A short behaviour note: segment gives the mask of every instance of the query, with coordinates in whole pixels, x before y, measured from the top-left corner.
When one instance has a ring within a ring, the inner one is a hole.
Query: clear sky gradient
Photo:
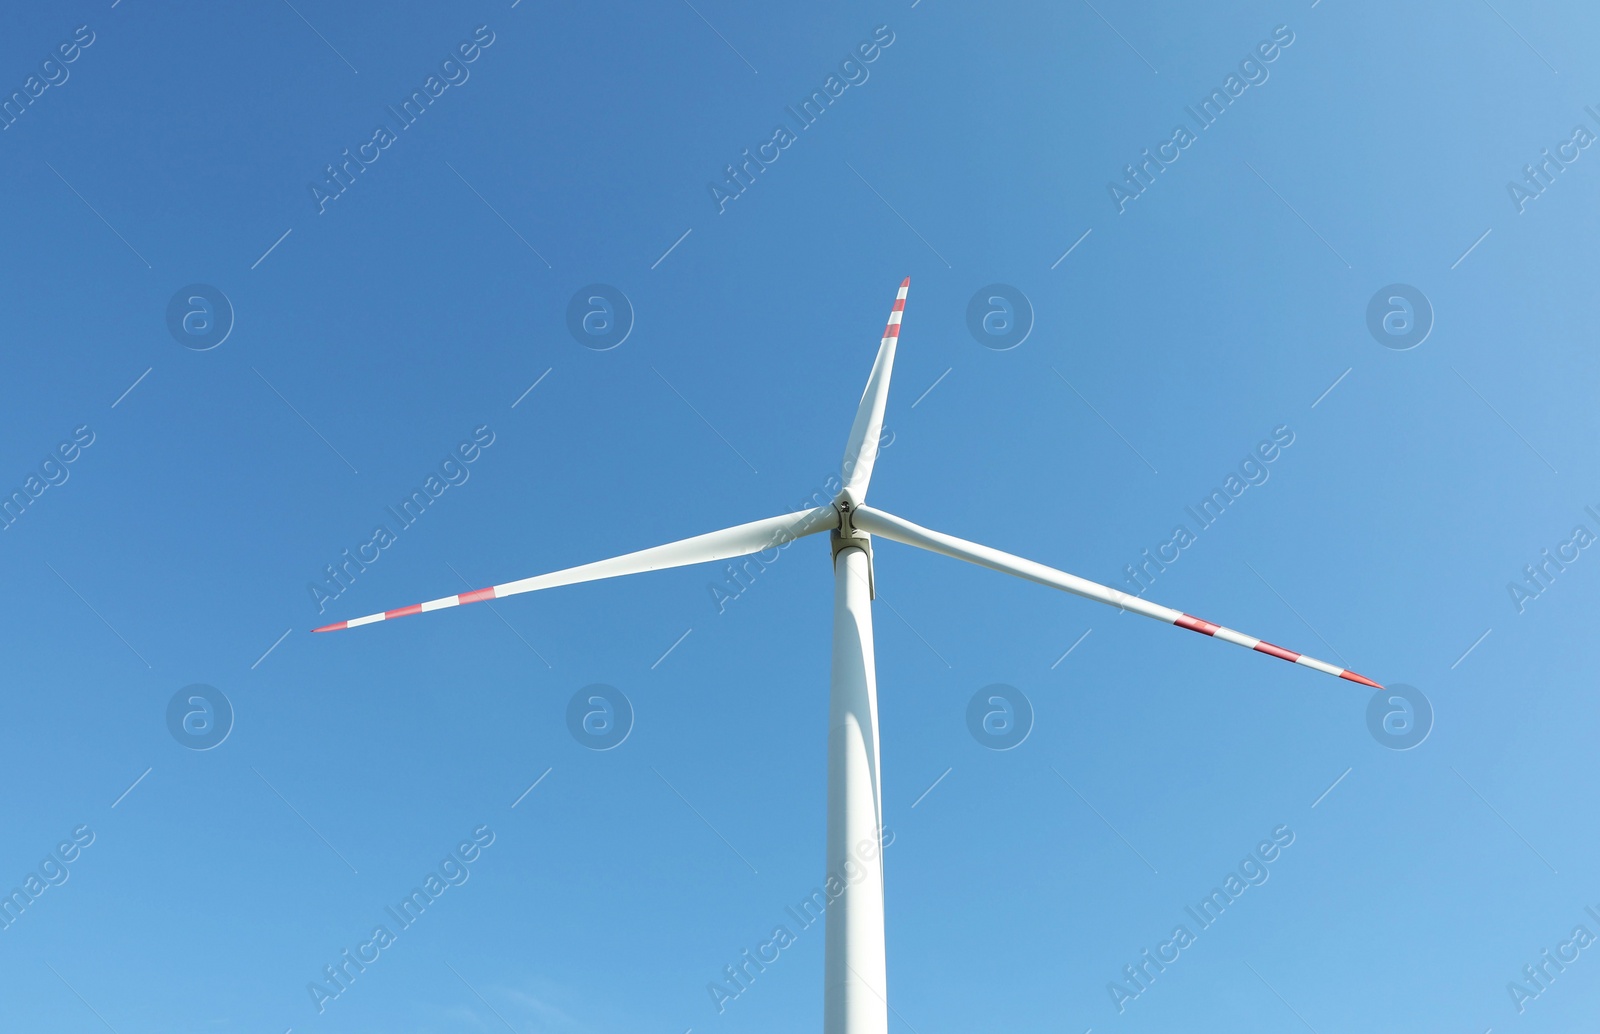
[[[896,1031],[1573,1031],[1600,1012],[1596,615],[1600,594],[1596,309],[1600,19],[1580,4],[1251,2],[1224,5],[868,3],[250,3],[70,2],[7,10],[0,35],[4,340],[0,358],[0,562],[6,674],[0,872],[0,1028],[44,1034],[214,1032],[802,1032],[820,1027],[823,935],[787,912],[822,883],[831,576],[823,538],[801,540],[740,584],[720,564],[573,587],[323,636],[310,628],[790,511],[827,489],[898,283],[912,279],[872,505],[1124,589],[1149,550],[1146,597],[1406,688],[1390,696],[888,541],[875,551],[891,1023]],[[983,692],[1027,700],[1028,737],[1003,751],[968,727],[969,704]],[[726,974],[782,927],[793,941],[737,985]],[[1216,887],[1233,900],[1205,926],[1192,914]]]

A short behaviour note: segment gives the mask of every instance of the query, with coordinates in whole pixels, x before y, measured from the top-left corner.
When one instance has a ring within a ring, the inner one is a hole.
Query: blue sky
[[[1600,938],[1594,683],[1600,493],[1593,293],[1600,87],[1589,67],[1600,24],[1577,5],[1246,3],[1177,12],[1109,1],[981,10],[942,1],[752,8],[711,0],[644,5],[259,3],[235,9],[121,0],[8,12],[0,39],[7,341],[0,359],[0,481],[13,502],[0,537],[8,695],[0,881],[26,901],[0,933],[5,1027],[35,1031],[804,1031],[820,1024],[822,932],[808,929],[719,1013],[708,990],[822,881],[830,573],[821,539],[798,542],[719,610],[719,566],[592,584],[327,636],[309,628],[792,510],[833,474],[897,284],[912,278],[873,505],[1125,589],[1124,568],[1191,530],[1147,597],[1420,693],[1433,713],[1425,740],[1405,751],[1368,726],[1371,691],[886,541],[876,555],[891,1017],[894,1030],[1567,1031],[1600,1007],[1600,949],[1577,945],[1574,927]],[[967,728],[969,701],[997,683],[1027,698],[1034,724],[1013,750],[993,750]],[[1032,330],[1008,350],[968,328],[969,302],[996,283],[1027,299]],[[596,283],[627,297],[633,321],[615,348],[568,330],[572,298]],[[568,727],[573,696],[614,691],[633,714],[626,740],[595,751]],[[1188,913],[1277,830],[1267,876],[1203,930]],[[1428,336],[1405,350],[1366,317],[1397,283],[1428,299]],[[1292,438],[1208,528],[1188,514],[1275,433]],[[735,198],[724,172],[782,127],[789,138]],[[1147,984],[1123,974],[1182,924],[1193,940]],[[324,975],[382,925],[394,936],[344,987]],[[1132,196],[1124,171],[1182,127],[1190,137]],[[324,578],[383,523],[394,535],[344,587]],[[433,873],[439,896],[404,929],[388,913]],[[437,495],[409,528],[389,513],[433,476]],[[833,78],[836,98],[811,126],[787,112]],[[407,127],[392,110],[431,80],[432,103]],[[1187,110],[1219,89],[1231,104],[1205,129]],[[369,145],[337,195],[325,168]],[[221,296],[233,312],[226,339],[203,333]]]

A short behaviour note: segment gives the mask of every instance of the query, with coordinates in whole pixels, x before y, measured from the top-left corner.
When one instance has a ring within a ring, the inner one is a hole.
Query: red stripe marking
[[[892,337],[896,338],[899,336],[900,324],[887,324],[884,334],[884,337]]]
[[[389,619],[417,614],[421,612],[421,604],[420,603],[384,612],[385,619]]]
[[[347,620],[313,629],[313,632],[327,632],[346,629],[349,626]]]
[[[910,282],[910,278],[906,277],[901,284],[901,288],[904,289],[908,287]]]
[[[1214,636],[1219,626],[1187,614],[1183,614],[1173,623],[1179,627],[1210,636]]]
[[[495,598],[495,587],[489,587],[462,594],[459,594],[457,598],[459,604],[464,604],[486,600],[491,600]]]
[[[899,297],[894,304],[893,311],[903,311],[905,307],[905,299]]]
[[[1291,662],[1297,661],[1302,655],[1260,640],[1254,648],[1257,651]]]
[[[1340,677],[1361,684],[1381,689],[1384,688],[1378,683],[1356,673],[1347,670],[1340,673]]]

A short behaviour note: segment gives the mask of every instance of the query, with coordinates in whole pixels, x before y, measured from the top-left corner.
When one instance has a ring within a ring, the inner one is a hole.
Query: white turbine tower
[[[872,534],[997,570],[1365,685],[1383,688],[1361,675],[1027,559],[922,527],[864,504],[878,449],[893,362],[910,278],[902,282],[854,421],[842,461],[842,488],[831,505],[748,523],[609,559],[324,626],[314,631],[325,632],[558,586],[732,558],[760,552],[810,534],[830,531],[835,575],[834,626],[829,725],[826,874],[848,873],[847,861],[867,855],[877,866],[866,878],[848,881],[826,910],[824,1030],[828,1034],[884,1034],[888,1029],[882,862],[877,846],[882,835],[881,770],[870,602],[873,597]]]

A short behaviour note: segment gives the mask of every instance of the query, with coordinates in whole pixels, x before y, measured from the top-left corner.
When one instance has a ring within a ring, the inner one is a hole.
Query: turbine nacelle
[[[858,510],[842,495],[834,504],[840,522],[831,532],[831,553],[836,569],[841,552],[851,548],[859,549],[865,556],[869,600],[875,598],[875,569],[870,534],[855,526],[854,516]]]

